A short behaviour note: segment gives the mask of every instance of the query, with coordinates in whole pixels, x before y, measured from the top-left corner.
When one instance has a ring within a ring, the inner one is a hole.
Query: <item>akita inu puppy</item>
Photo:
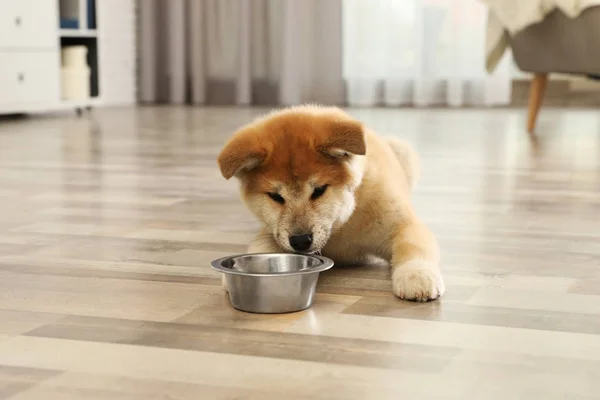
[[[276,252],[319,253],[337,263],[354,264],[363,262],[370,256],[377,256],[388,261],[391,267],[392,291],[398,298],[425,302],[442,296],[445,289],[439,266],[440,256],[437,241],[428,228],[417,218],[411,204],[410,193],[418,178],[419,170],[417,155],[409,145],[397,139],[381,137],[338,108],[314,106],[298,106],[271,113],[244,126],[227,142],[218,158],[218,164],[225,179],[239,177],[242,198],[247,206],[265,225],[250,244],[248,251],[252,253]]]

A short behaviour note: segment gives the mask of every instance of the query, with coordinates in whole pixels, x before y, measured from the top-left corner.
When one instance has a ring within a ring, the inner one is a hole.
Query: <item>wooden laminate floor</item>
[[[322,275],[313,308],[290,315],[252,315],[233,310],[208,262],[220,256],[243,251],[257,224],[238,199],[235,183],[222,180],[214,159],[226,137],[260,110],[165,108],[97,110],[89,117],[39,118],[0,122],[0,398],[14,400],[131,399],[399,399],[600,399],[600,112],[543,109],[539,127],[540,141],[534,146],[524,133],[524,111],[354,110],[355,114],[378,131],[399,134],[413,143],[421,154],[425,173],[415,196],[416,208],[440,239],[447,292],[441,301],[424,304],[403,302],[392,296],[385,265],[334,269]]]

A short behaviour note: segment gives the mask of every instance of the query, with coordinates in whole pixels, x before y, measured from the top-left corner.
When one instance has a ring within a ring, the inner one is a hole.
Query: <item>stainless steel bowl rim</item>
[[[305,254],[287,253],[244,253],[246,254],[229,255],[231,256],[222,257],[211,262],[211,267],[216,270],[223,273],[236,275],[260,277],[277,276],[287,276],[302,275],[322,272],[333,267],[334,263],[331,259],[321,256]],[[289,256],[292,255],[317,259],[322,263],[319,266],[299,271],[275,273],[249,273],[249,272],[233,270],[222,265],[223,261],[238,257],[253,256],[266,256],[270,257],[285,256]]]

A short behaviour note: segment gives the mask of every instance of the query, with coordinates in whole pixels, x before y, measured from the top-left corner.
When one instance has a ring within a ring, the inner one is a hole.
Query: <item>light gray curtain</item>
[[[287,105],[311,102],[342,104],[345,98],[342,71],[342,0],[139,0],[139,86],[140,101],[146,103],[175,103],[248,105],[252,104]]]

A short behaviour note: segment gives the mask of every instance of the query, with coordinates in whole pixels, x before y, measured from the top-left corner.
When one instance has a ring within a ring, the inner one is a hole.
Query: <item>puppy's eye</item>
[[[285,202],[284,198],[280,195],[277,193],[267,193],[268,196],[274,201],[280,204],[284,204]]]
[[[317,199],[322,196],[325,192],[328,186],[329,185],[323,185],[323,186],[315,188],[311,196],[311,200],[313,200]]]

